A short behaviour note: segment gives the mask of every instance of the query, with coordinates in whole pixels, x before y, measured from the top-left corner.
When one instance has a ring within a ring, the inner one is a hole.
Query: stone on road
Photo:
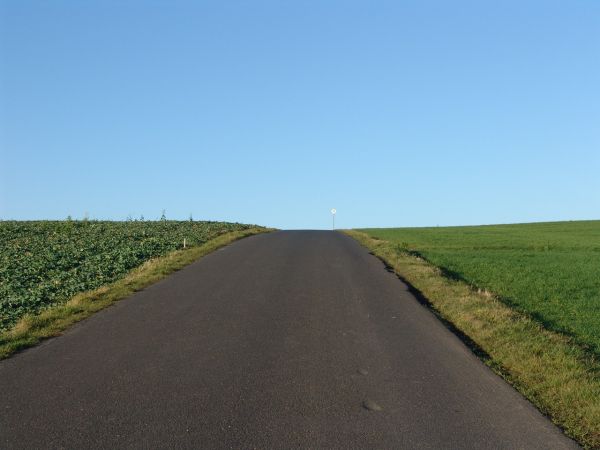
[[[437,318],[417,301],[398,278],[384,270],[382,263],[344,234],[324,231],[285,231],[247,238],[205,257],[173,275],[78,324],[63,335],[0,363],[0,448],[380,448],[482,449],[487,448],[559,449],[577,447],[513,389],[481,363]]]

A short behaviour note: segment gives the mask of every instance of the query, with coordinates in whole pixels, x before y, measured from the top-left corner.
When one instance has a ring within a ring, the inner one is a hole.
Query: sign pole
[[[331,208],[332,220],[332,230],[335,230],[335,216],[337,211],[334,207],[332,210]]]

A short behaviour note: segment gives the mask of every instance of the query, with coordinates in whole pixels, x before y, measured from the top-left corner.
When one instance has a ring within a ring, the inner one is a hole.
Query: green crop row
[[[249,228],[251,226],[234,223],[190,221],[130,221],[124,222],[102,221],[68,221],[0,221],[0,329],[7,329],[26,313],[37,313],[49,306],[64,302],[77,293],[96,288],[116,280],[149,259],[164,255],[174,250],[183,248],[184,239],[187,247],[199,245],[221,234]]]

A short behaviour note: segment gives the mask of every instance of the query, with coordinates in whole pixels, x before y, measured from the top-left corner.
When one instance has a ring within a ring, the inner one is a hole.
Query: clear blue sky
[[[128,216],[158,218],[164,208],[168,217],[241,221],[287,228],[325,228],[330,226],[330,207],[337,207],[340,227],[470,224],[600,218],[600,1],[483,1],[213,1],[16,1],[0,2],[0,218],[22,219],[80,217],[124,219]]]

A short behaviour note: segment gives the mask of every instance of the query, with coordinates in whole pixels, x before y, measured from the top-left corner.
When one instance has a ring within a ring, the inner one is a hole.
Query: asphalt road
[[[66,334],[0,363],[0,447],[5,448],[308,448],[426,448],[479,449],[490,448],[557,449],[577,447],[523,398],[487,368],[417,300],[395,276],[385,271],[382,263],[344,234],[321,231],[289,231],[249,237],[214,253],[70,329]]]

